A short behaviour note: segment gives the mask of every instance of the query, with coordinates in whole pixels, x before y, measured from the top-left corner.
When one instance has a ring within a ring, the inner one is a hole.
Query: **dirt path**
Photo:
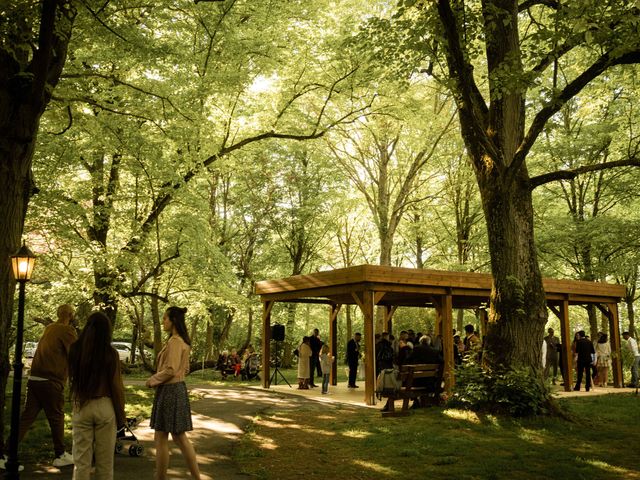
[[[250,478],[241,473],[231,457],[232,450],[253,417],[269,407],[306,401],[304,399],[281,395],[275,392],[249,388],[217,387],[216,388],[191,386],[190,391],[200,398],[192,403],[194,431],[189,434],[197,452],[203,480],[216,479],[237,480]],[[145,480],[153,478],[155,451],[153,447],[153,431],[149,427],[149,423],[146,419],[133,431],[145,450],[143,457],[131,457],[126,453],[116,455],[114,478],[118,480]],[[72,466],[60,469],[47,465],[27,466],[20,476],[21,480],[30,480],[55,479],[64,480],[72,478]],[[169,479],[185,479],[190,477],[178,448],[171,444],[171,456],[169,472]],[[125,450],[129,447],[126,443]]]

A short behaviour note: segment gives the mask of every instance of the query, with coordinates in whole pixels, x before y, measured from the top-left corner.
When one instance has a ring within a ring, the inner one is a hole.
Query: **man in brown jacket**
[[[32,361],[30,374],[27,385],[27,391],[25,405],[20,420],[18,442],[21,442],[27,432],[39,414],[43,409],[50,425],[55,457],[52,464],[57,467],[61,467],[73,464],[72,456],[65,451],[64,440],[64,390],[68,375],[68,355],[70,346],[77,338],[76,330],[71,324],[75,314],[73,306],[66,304],[60,306],[57,311],[58,321],[47,326],[38,344],[36,352]],[[5,469],[6,457],[0,459],[0,468]]]

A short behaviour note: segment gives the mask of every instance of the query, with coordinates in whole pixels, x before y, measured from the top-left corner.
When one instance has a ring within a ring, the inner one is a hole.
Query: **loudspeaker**
[[[284,341],[285,337],[285,326],[280,324],[274,324],[271,328],[271,336],[272,340],[277,341]]]

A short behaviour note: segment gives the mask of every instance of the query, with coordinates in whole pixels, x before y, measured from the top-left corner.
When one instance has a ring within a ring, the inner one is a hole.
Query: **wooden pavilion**
[[[275,302],[326,304],[330,307],[329,320],[329,338],[331,353],[337,360],[337,315],[342,305],[358,305],[364,317],[365,382],[364,401],[369,405],[375,404],[375,356],[367,353],[374,352],[375,306],[384,307],[384,330],[392,333],[392,317],[398,307],[426,307],[436,309],[436,334],[450,332],[442,335],[443,343],[445,389],[450,390],[454,382],[453,330],[453,308],[479,308],[481,331],[485,333],[487,317],[486,311],[492,284],[492,276],[488,274],[414,269],[372,265],[358,266],[279,279],[257,282],[255,288],[263,303],[263,325],[262,346],[263,366],[263,387],[269,388],[270,373],[271,311]],[[614,387],[622,387],[622,369],[620,357],[620,337],[617,304],[626,292],[622,285],[569,280],[543,279],[548,307],[560,319],[562,347],[562,368],[565,374],[565,390],[571,390],[573,383],[573,356],[570,349],[573,338],[569,325],[569,305],[594,305],[608,317],[613,366]],[[331,374],[331,384],[337,384],[337,362],[334,362]]]

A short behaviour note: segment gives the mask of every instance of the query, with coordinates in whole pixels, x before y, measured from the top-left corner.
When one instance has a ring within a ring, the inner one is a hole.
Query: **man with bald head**
[[[58,321],[50,324],[45,328],[32,361],[24,409],[21,415],[18,442],[21,442],[27,431],[43,409],[50,425],[55,457],[53,461],[54,466],[61,467],[73,464],[72,456],[65,451],[64,440],[64,390],[68,375],[68,354],[70,346],[77,338],[76,330],[71,324],[74,318],[75,312],[73,306],[66,304],[59,306],[57,312]],[[0,468],[5,468],[6,456],[0,459]]]

